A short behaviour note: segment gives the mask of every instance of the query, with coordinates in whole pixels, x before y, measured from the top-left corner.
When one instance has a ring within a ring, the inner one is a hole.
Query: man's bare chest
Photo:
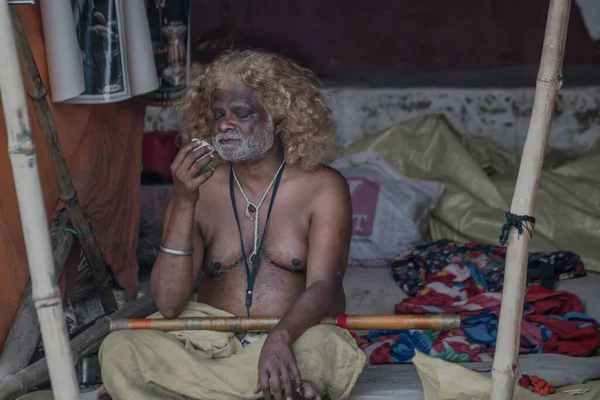
[[[267,208],[262,208],[252,213],[238,212],[237,221],[230,204],[224,203],[218,212],[213,213],[210,219],[202,224],[201,228],[205,249],[203,266],[214,272],[229,270],[238,266],[244,266],[244,259],[251,263],[254,257],[258,257],[261,263],[293,272],[302,272],[306,267],[306,261],[308,254],[308,237],[310,226],[309,217],[302,212],[300,206],[294,202],[282,204],[275,204],[269,215]]]
[[[247,191],[243,193],[234,185],[227,184],[223,181],[211,191],[212,195],[203,202],[197,223],[203,239],[205,249],[203,266],[215,265],[214,271],[227,270],[258,256],[261,262],[295,271],[304,270],[308,251],[308,240],[311,216],[310,201],[302,187],[305,182],[284,176],[280,184],[264,193]]]

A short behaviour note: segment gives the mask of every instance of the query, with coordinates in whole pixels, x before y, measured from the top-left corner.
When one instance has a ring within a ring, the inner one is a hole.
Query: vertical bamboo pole
[[[533,108],[522,156],[510,212],[518,216],[534,216],[535,201],[541,175],[542,166],[557,96],[563,82],[562,71],[565,45],[571,4],[571,0],[550,0],[540,65],[537,80]],[[529,250],[530,236],[526,231],[522,235],[512,226],[510,233],[506,257],[503,293],[500,312],[496,348],[492,371],[492,383],[491,400],[512,400],[515,389],[515,382],[518,375],[518,359]]]
[[[36,151],[32,136],[22,77],[17,54],[8,3],[0,0],[0,52],[4,61],[0,64],[0,91],[8,137],[8,150],[10,157],[25,242],[32,289],[32,297],[40,325],[42,339],[46,355],[51,365],[50,376],[55,398],[68,400],[80,398],[74,367],[71,363],[72,358],[63,311],[62,300],[55,273],[46,212],[44,205],[36,159]]]
[[[36,311],[32,301],[31,282],[26,288],[23,294],[20,305],[14,318],[2,352],[0,356],[0,380],[17,373],[28,365],[39,341],[40,331]],[[51,231],[50,236],[52,247],[56,276],[60,276],[72,246],[73,240],[73,235],[63,230]],[[51,223],[51,227],[67,227],[69,220],[66,210],[63,209],[56,213]]]

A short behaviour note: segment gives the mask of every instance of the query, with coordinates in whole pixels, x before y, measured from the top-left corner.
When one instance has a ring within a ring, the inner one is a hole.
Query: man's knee
[[[123,343],[129,343],[135,341],[144,335],[145,331],[120,330],[118,331],[112,332],[107,335],[103,341],[102,346],[107,346],[112,348],[113,347]]]
[[[353,338],[351,333],[347,330],[334,325],[324,324],[318,324],[307,330],[302,336],[303,339],[309,341],[314,342],[317,347],[320,345],[324,345],[326,341],[347,342],[349,346],[355,344],[354,338]]]
[[[135,349],[149,345],[151,341],[155,343],[157,332],[149,331],[141,331],[123,330],[109,333],[104,339],[101,345],[98,353],[99,361],[101,364],[103,359],[130,359],[135,352]]]
[[[122,330],[124,331],[117,331],[109,333],[103,340],[98,353],[99,361],[102,362],[102,359],[114,354],[120,354],[123,356],[127,357],[127,353],[131,352],[130,342],[134,340],[132,336],[138,332]]]
[[[327,359],[337,354],[342,353],[350,354],[362,352],[358,347],[355,340],[349,331],[334,325],[319,324],[309,329],[299,338],[294,347],[298,351],[312,354],[312,357]]]

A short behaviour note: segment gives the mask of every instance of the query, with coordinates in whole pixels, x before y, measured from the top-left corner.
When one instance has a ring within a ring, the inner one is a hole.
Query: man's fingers
[[[187,175],[190,179],[194,178],[214,160],[214,156],[211,154],[206,154],[196,159],[189,168]]]
[[[190,185],[195,188],[197,188],[210,178],[214,173],[214,169],[210,169],[199,175],[190,182]]]
[[[283,387],[286,400],[292,400],[294,396],[293,393],[292,382],[287,368],[282,368],[281,371],[281,379],[284,387]]]
[[[202,148],[207,147],[207,146],[210,147],[210,145],[209,143],[196,138],[195,138],[191,141],[197,145],[198,146],[194,148],[193,151],[197,151]]]
[[[301,389],[302,386],[301,375],[297,366],[297,364],[295,361],[291,363],[290,368],[291,372],[292,372],[295,385],[295,388],[297,391]]]
[[[194,151],[197,147],[193,148],[187,152],[186,156],[183,160],[178,169],[178,170],[182,175],[186,175],[193,164],[197,161],[202,158],[204,162],[204,160],[210,159],[209,153],[212,151],[212,147],[207,146]]]
[[[193,148],[197,147],[197,143],[193,142],[191,142],[186,145],[180,149],[180,150],[174,159],[172,163],[172,167],[175,169],[179,167],[186,156]]]
[[[278,369],[271,370],[270,377],[270,387],[272,390],[274,399],[277,400],[282,400],[282,391],[280,379],[280,370],[284,370],[281,368],[276,368]]]
[[[270,375],[267,370],[263,370],[259,372],[259,385],[260,389],[263,393],[264,400],[271,400],[271,397],[269,381],[269,375]]]

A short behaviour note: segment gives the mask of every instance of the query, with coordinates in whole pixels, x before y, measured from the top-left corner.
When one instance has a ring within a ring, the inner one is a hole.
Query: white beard
[[[261,159],[273,146],[275,141],[274,132],[274,123],[270,116],[263,130],[252,134],[244,134],[238,131],[230,131],[216,134],[213,138],[213,146],[223,160],[233,162],[242,162],[255,161]],[[230,144],[220,144],[221,139],[231,139],[236,141]]]

